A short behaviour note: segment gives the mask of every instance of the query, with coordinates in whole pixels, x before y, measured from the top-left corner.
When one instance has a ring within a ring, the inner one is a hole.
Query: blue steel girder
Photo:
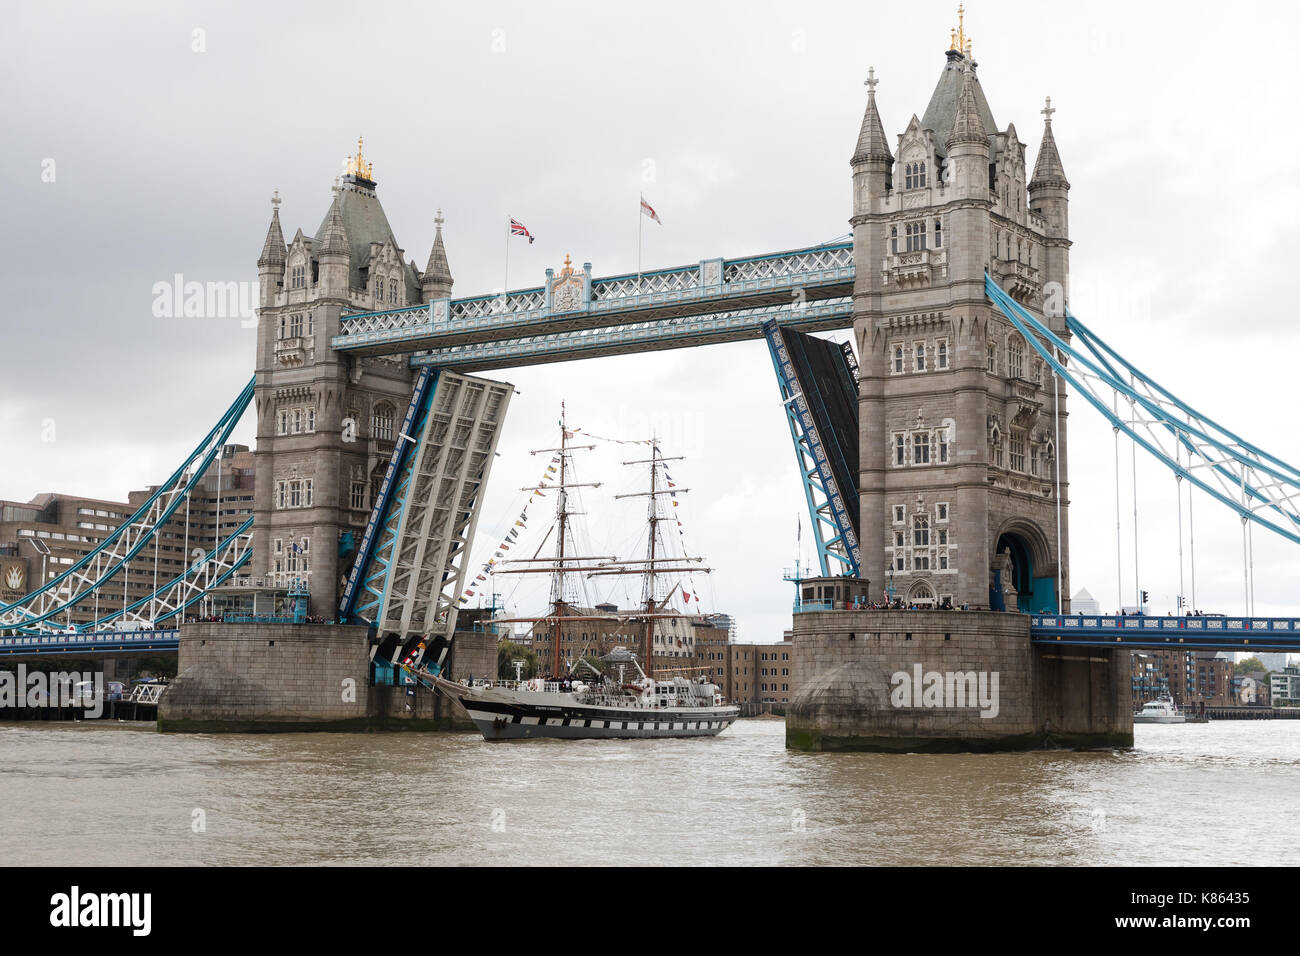
[[[800,392],[779,326],[774,319],[764,323],[763,329],[779,385],[783,406],[795,451],[818,553],[819,566],[822,576],[842,574],[860,577],[861,559],[860,545],[830,471],[823,443],[809,409],[808,401]]]
[[[254,379],[248,384],[215,425],[171,476],[154,490],[135,512],[97,545],[68,569],[16,601],[0,607],[0,629],[18,628],[33,629],[93,597],[98,589],[105,588],[135,558],[151,543],[202,479],[253,399]]]
[[[333,349],[361,354],[398,353],[567,332],[744,309],[808,303],[851,295],[854,280],[853,243],[842,242],[730,260],[712,259],[689,265],[631,275],[591,278],[588,265],[580,274],[581,296],[552,302],[550,278],[544,287],[459,299],[440,299],[424,305],[379,312],[355,313],[341,317],[340,334],[330,340]]]
[[[412,453],[403,506],[386,571],[383,605],[376,624],[380,636],[397,635],[400,641],[391,659],[399,660],[404,651],[414,652],[416,664],[435,644],[443,655],[454,633],[469,546],[475,535],[481,504],[513,389],[509,384],[442,371],[423,428]]]
[[[83,626],[83,630],[98,630],[110,622],[120,619],[137,623],[149,623],[153,625],[170,620],[201,600],[213,588],[218,587],[249,562],[252,556],[252,531],[254,519],[250,516],[236,530],[201,559],[191,563],[184,572],[163,584],[154,592],[125,607],[105,614]]]
[[[44,632],[40,634],[0,637],[0,657],[53,656],[61,655],[74,656],[102,654],[147,653],[178,650],[180,630],[176,627],[150,630],[116,631],[71,634]]]
[[[1040,645],[1115,647],[1130,649],[1201,650],[1224,650],[1266,652],[1300,652],[1300,619],[1257,617],[1162,617],[1156,616],[1030,615],[1031,641]]]
[[[397,524],[404,501],[405,478],[409,478],[408,462],[414,441],[413,436],[421,432],[437,375],[437,369],[425,368],[418,374],[412,395],[386,469],[340,600],[340,620],[347,623],[356,617],[371,623],[377,620],[383,601],[383,584]]]
[[[395,453],[365,534],[340,609],[345,619],[366,621],[384,637],[398,635],[394,661],[419,640],[452,637],[459,607],[458,598],[466,556],[476,528],[482,492],[485,488],[513,386],[443,370],[422,369],[399,443],[410,447],[399,459]]]
[[[1252,521],[1295,543],[1300,543],[1300,471],[1244,441],[1179,400],[1135,368],[1067,312],[1067,326],[1077,339],[1077,344],[1068,343],[1006,293],[986,274],[986,294],[1028,343],[1069,386],[1093,406],[1108,422],[1172,471],[1181,480],[1187,480],[1246,521]],[[1123,417],[1106,399],[1113,396],[1124,401],[1129,417]]]
[[[586,359],[605,356],[699,346],[762,338],[764,322],[778,318],[782,326],[808,332],[849,328],[852,323],[852,298],[842,297],[791,306],[785,305],[638,322],[607,327],[437,348],[412,355],[412,366],[434,365],[463,371],[502,368]]]

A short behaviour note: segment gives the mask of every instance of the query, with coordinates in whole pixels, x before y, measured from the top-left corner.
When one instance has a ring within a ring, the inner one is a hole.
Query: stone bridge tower
[[[253,575],[279,587],[301,578],[310,585],[310,613],[329,619],[335,615],[340,581],[349,566],[410,399],[414,376],[404,356],[361,358],[336,353],[329,347],[342,313],[399,308],[449,296],[452,285],[438,215],[431,253],[424,272],[403,256],[377,195],[372,165],[363,158],[361,141],[319,227],[311,237],[298,230],[286,247],[275,196],[270,226],[258,263],[260,285],[255,394],[257,424]]]
[[[1065,396],[1048,367],[984,296],[985,272],[1028,308],[1064,335],[1063,303],[1068,279],[1068,184],[1052,133],[1050,100],[1032,179],[1026,177],[1026,152],[1012,123],[1000,130],[983,92],[965,32],[955,31],[937,86],[920,119],[914,113],[891,150],[876,102],[874,70],[867,81],[868,101],[852,164],[855,255],[854,329],[861,361],[860,404],[862,575],[904,601],[1040,611],[1059,608],[1058,585],[1069,595]]]

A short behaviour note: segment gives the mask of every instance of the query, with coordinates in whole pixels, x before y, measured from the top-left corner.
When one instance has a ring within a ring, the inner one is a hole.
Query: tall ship
[[[613,497],[617,499],[647,498],[645,557],[630,559],[581,553],[575,546],[573,494],[576,489],[600,487],[600,482],[576,482],[573,455],[596,446],[576,444],[562,405],[559,447],[533,450],[533,454],[553,453],[557,484],[548,487],[556,497],[554,521],[542,542],[555,538],[554,554],[502,561],[495,574],[550,574],[550,602],[541,617],[497,619],[496,624],[531,624],[534,643],[546,651],[541,675],[525,678],[518,660],[514,679],[451,681],[427,671],[421,675],[462,704],[487,741],[547,737],[567,739],[710,736],[720,733],[739,717],[739,708],[726,702],[704,667],[693,666],[683,650],[681,633],[699,619],[673,607],[674,596],[691,599],[682,582],[710,572],[700,559],[668,546],[673,537],[664,530],[681,527],[674,513],[664,506],[690,490],[675,486],[667,472],[668,464],[681,458],[663,456],[657,439],[646,440],[650,457],[623,462],[627,466],[645,466],[649,477],[647,489]],[[641,605],[630,611],[588,600],[589,608],[569,599],[578,583],[609,576],[640,577]],[[600,648],[596,635],[615,629],[622,637],[639,639],[639,653],[624,644]],[[566,627],[591,623],[591,642],[566,640]]]

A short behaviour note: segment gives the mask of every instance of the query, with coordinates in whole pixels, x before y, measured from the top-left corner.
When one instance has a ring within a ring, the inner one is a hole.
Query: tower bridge
[[[807,691],[792,717],[792,746],[879,745],[886,739],[1029,740],[1053,722],[1086,743],[1129,740],[1121,649],[1197,639],[1225,649],[1255,646],[1260,626],[1208,630],[1187,617],[1172,629],[1082,622],[1069,613],[1068,403],[1080,398],[1184,480],[1254,524],[1300,543],[1300,472],[1191,408],[1142,373],[1069,312],[1069,189],[1047,101],[1032,171],[1015,125],[998,126],[967,45],[953,41],[929,102],[890,142],[878,104],[874,70],[851,159],[851,240],[604,277],[568,260],[539,286],[456,297],[439,215],[424,270],[396,242],[360,141],[316,231],[285,238],[276,194],[258,265],[260,283],[255,377],[221,421],[155,496],[66,573],[0,608],[0,653],[111,643],[123,622],[170,629],[197,597],[235,579],[281,588],[305,583],[313,615],[372,627],[382,659],[442,658],[454,632],[468,553],[513,387],[469,373],[765,337],[768,343],[815,533],[822,589],[854,591],[853,602],[808,603],[795,618],[796,639],[808,647]],[[212,452],[250,404],[258,415],[253,518],[145,601],[96,612],[88,630],[110,629],[104,637],[52,636],[67,608],[96,599],[183,502]],[[864,690],[910,657],[941,663],[951,655],[1007,670],[1026,692],[999,727],[926,725],[917,715],[892,715]],[[1033,650],[1054,642],[1097,647],[1081,668]],[[1269,648],[1295,648],[1295,622],[1264,621]],[[821,347],[805,333],[852,328],[854,347]],[[926,610],[904,622],[874,607],[882,596]],[[854,702],[847,716],[826,701]]]

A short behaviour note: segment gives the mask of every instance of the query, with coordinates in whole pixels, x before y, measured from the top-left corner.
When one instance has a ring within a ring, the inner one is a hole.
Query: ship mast
[[[643,581],[643,598],[645,603],[646,619],[643,659],[649,672],[653,673],[653,634],[654,620],[652,616],[655,610],[655,559],[658,519],[657,496],[658,444],[652,440],[652,456],[650,462],[650,490],[648,502],[648,521],[649,529],[647,549],[647,564]]]
[[[552,578],[551,595],[555,616],[553,636],[553,663],[552,674],[559,677],[561,662],[561,641],[564,598],[564,563],[568,521],[566,483],[568,450],[567,411],[563,400],[560,422],[561,438],[560,443],[559,488],[556,507],[557,521],[557,536],[556,567]]]
[[[658,485],[658,469],[666,462],[683,460],[683,456],[667,457],[661,454],[657,441],[651,439],[651,459],[623,462],[624,465],[648,464],[650,468],[650,484],[648,492],[620,495],[615,498],[648,497],[647,517],[649,533],[644,568],[640,570],[643,580],[643,601],[645,608],[645,628],[643,640],[643,659],[648,677],[653,671],[653,637],[655,620],[662,617],[677,617],[655,612],[667,606],[676,586],[667,594],[662,602],[657,601],[657,576],[667,572],[692,572],[709,573],[709,568],[692,567],[690,563],[703,559],[687,557],[657,557],[658,524],[663,520],[658,511],[658,500],[661,495],[676,495],[687,493],[691,489],[660,489]],[[601,570],[598,574],[637,573],[637,568],[623,570]],[[659,568],[663,562],[683,565],[680,567]]]
[[[551,591],[552,613],[545,618],[538,619],[537,623],[553,622],[552,675],[557,677],[561,674],[562,660],[561,650],[562,630],[565,615],[565,575],[596,568],[577,566],[574,562],[595,561],[603,562],[604,558],[576,557],[566,554],[569,543],[569,520],[572,513],[567,508],[567,489],[579,487],[600,487],[600,482],[578,483],[569,481],[569,458],[574,451],[595,449],[595,445],[571,445],[569,440],[572,436],[567,427],[567,411],[562,401],[560,422],[560,442],[558,447],[531,450],[530,454],[559,453],[559,482],[557,487],[556,520],[557,541],[555,554],[548,568],[501,568],[496,573],[552,573]],[[502,564],[531,564],[531,559],[519,559]],[[536,491],[536,487],[519,489],[523,491]]]

